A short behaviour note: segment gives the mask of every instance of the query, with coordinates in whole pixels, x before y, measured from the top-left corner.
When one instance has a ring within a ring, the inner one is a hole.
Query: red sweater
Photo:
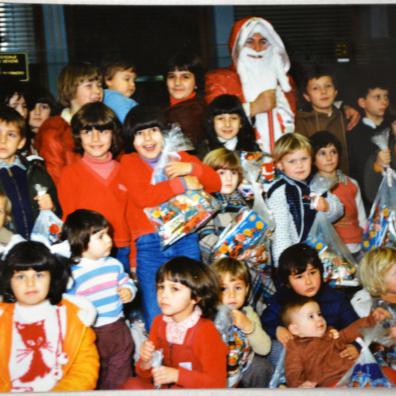
[[[115,167],[107,179],[103,179],[80,158],[77,161],[63,168],[58,186],[58,194],[62,209],[64,219],[72,212],[77,209],[88,209],[98,211],[107,219],[114,229],[114,242],[116,247],[124,247],[129,245],[130,237],[126,219],[127,197],[126,187],[122,183],[120,179],[120,164],[115,161]]]
[[[222,388],[226,387],[227,379],[226,366],[227,348],[212,321],[201,318],[196,325],[188,330],[183,345],[171,344],[166,340],[166,324],[163,320],[161,314],[153,320],[149,338],[154,344],[157,349],[163,348],[164,357],[162,365],[179,369],[179,381],[171,387],[188,388]],[[139,360],[136,365],[137,374],[141,377],[146,378],[151,378],[151,369],[142,371]],[[188,364],[190,369],[185,368],[180,365],[181,363]]]
[[[182,181],[179,177],[153,185],[150,183],[153,171],[150,165],[141,158],[138,153],[132,153],[121,157],[121,179],[128,190],[129,201],[128,204],[128,224],[130,228],[133,240],[143,235],[156,232],[156,229],[147,217],[143,210],[145,208],[154,207],[167,201],[173,197],[184,192],[185,188]],[[184,152],[180,152],[181,160],[179,161],[193,163],[193,170],[192,175],[198,177],[205,190],[210,193],[220,191],[221,187],[221,181],[219,175],[211,168],[203,163],[197,158]]]
[[[63,167],[75,161],[79,156],[74,151],[74,143],[70,125],[60,116],[54,116],[46,120],[40,128],[35,139],[35,144],[40,156],[44,158],[47,170],[56,185],[58,185],[61,171]]]

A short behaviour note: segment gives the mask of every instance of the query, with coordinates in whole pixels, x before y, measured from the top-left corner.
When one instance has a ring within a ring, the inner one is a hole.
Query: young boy
[[[296,114],[295,127],[295,131],[309,138],[313,134],[318,131],[327,130],[336,136],[341,143],[342,153],[340,160],[340,167],[344,173],[348,174],[348,163],[346,133],[346,122],[342,111],[335,107],[334,103],[338,93],[336,85],[336,80],[333,74],[324,68],[318,67],[314,67],[306,72],[304,83],[304,99],[311,104],[312,111],[298,111]]]
[[[35,163],[30,163],[23,157],[18,155],[18,150],[22,149],[26,141],[25,132],[25,121],[21,115],[15,110],[5,106],[0,109],[0,188],[12,203],[12,227],[15,232],[25,238],[29,239],[35,220],[39,214],[39,210],[54,210],[60,213],[60,209],[56,193],[56,189],[51,178],[43,167]],[[38,195],[35,186],[37,184],[47,188],[47,193],[43,195]]]
[[[127,113],[138,104],[136,101],[130,98],[134,93],[136,88],[135,84],[136,74],[134,66],[129,62],[119,59],[121,60],[116,60],[105,65],[103,69],[103,76],[105,84],[108,88],[104,90],[104,97],[103,102],[115,112],[121,123],[123,123]]]
[[[373,82],[369,81],[358,95],[357,103],[364,112],[365,116],[353,130],[347,134],[348,151],[348,155],[350,163],[350,176],[357,180],[362,190],[362,196],[367,210],[369,210],[372,201],[375,195],[378,185],[373,179],[373,173],[381,173],[385,165],[389,164],[391,159],[389,150],[380,150],[371,140],[375,134],[389,126],[384,118],[386,111],[389,106],[389,93],[386,85],[375,81]]]
[[[276,167],[280,172],[280,177],[270,187],[267,194],[267,200],[269,208],[272,212],[275,222],[275,229],[272,240],[272,253],[274,265],[278,267],[278,260],[282,251],[293,244],[305,241],[313,224],[317,211],[325,212],[331,222],[337,220],[343,213],[343,206],[337,197],[330,193],[325,194],[326,198],[322,196],[313,196],[310,189],[312,153],[312,148],[307,138],[297,133],[284,135],[276,141],[273,156]]]
[[[40,155],[45,161],[47,170],[56,184],[58,183],[60,176],[61,169],[65,166],[73,162],[78,156],[74,151],[74,146],[70,122],[73,115],[85,104],[102,100],[103,93],[99,70],[93,65],[86,63],[67,64],[60,74],[58,80],[58,93],[60,102],[65,108],[59,116],[54,116],[47,119],[40,128],[35,139],[35,145]]]
[[[367,317],[358,320],[339,332],[334,329],[328,329],[326,321],[322,315],[319,305],[314,299],[305,297],[297,297],[284,306],[282,317],[283,322],[293,336],[287,343],[285,362],[285,373],[288,386],[308,388],[319,387],[333,387],[354,364],[354,360],[339,356],[348,343],[353,342],[357,337],[361,336],[360,329],[373,326],[380,320],[384,319],[384,314],[378,311]]]
[[[227,360],[228,382],[228,387],[259,388],[268,387],[269,382],[272,374],[272,366],[270,362],[263,357],[269,353],[271,346],[271,339],[263,329],[259,318],[257,314],[251,306],[245,305],[250,291],[250,272],[246,265],[236,259],[230,258],[222,258],[214,263],[211,267],[219,277],[221,288],[221,299],[223,304],[230,308],[233,325],[228,343],[228,356]]]

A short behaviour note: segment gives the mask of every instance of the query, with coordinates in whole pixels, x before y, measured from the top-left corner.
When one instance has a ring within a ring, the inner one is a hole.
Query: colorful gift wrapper
[[[357,273],[357,263],[323,212],[317,212],[316,217],[309,234],[306,243],[317,250],[320,258],[323,264],[324,269],[323,280],[333,286],[358,286]]]
[[[31,238],[34,240],[40,240],[44,239],[43,242],[47,242],[48,244],[52,244],[58,241],[59,237],[63,224],[62,220],[57,217],[51,210],[41,210],[36,220],[31,233]]]
[[[202,226],[220,209],[220,205],[217,200],[203,190],[189,190],[184,193],[180,194],[166,202],[156,207],[144,209],[145,213],[156,227],[161,239],[162,246],[169,246],[184,236],[195,231]]]

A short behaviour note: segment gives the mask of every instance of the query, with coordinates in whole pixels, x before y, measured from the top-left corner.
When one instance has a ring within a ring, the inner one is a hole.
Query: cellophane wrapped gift
[[[152,208],[145,208],[144,210],[149,219],[155,226],[161,239],[162,246],[166,247],[174,243],[186,235],[195,231],[206,223],[220,208],[218,201],[209,194],[202,190],[187,190],[185,193],[177,195],[168,201],[162,204]]]
[[[269,242],[269,238],[274,228],[273,220],[268,208],[262,196],[262,185],[258,182],[261,170],[259,166],[252,164],[247,164],[245,170],[247,180],[252,187],[254,199],[252,209],[243,208],[234,221],[229,224],[220,235],[218,240],[213,249],[213,256],[215,260],[225,256],[235,258],[245,262],[252,268],[259,269],[263,269],[270,264]]]
[[[396,247],[396,172],[389,167],[384,171],[382,180],[370,211],[367,226],[364,232],[363,237],[362,247],[365,252],[382,246],[387,247]],[[371,138],[373,141],[382,150],[387,148],[387,144],[389,131],[385,130]]]
[[[373,387],[390,388],[395,386],[384,374],[379,364],[369,349],[370,344],[376,339],[380,338],[383,331],[381,324],[377,324],[374,328],[361,330],[364,335],[364,339],[357,338],[358,343],[362,346],[359,357],[351,368],[336,385],[338,387],[353,387],[364,388]]]
[[[171,129],[163,131],[164,144],[159,161],[154,168],[151,180],[151,184],[155,185],[160,182],[168,179],[165,173],[165,167],[171,162],[180,160],[180,156],[177,152],[184,151],[189,151],[194,149],[193,145],[189,138],[185,135],[183,133],[179,125],[177,124],[172,124]]]
[[[340,238],[332,225],[323,212],[317,212],[315,219],[308,236],[306,243],[317,250],[324,267],[323,279],[333,286],[357,286],[359,283],[357,277],[357,264],[353,256]],[[314,196],[319,196],[328,191],[334,186],[335,180],[326,178],[321,176],[316,177],[318,178],[314,178],[310,186]]]

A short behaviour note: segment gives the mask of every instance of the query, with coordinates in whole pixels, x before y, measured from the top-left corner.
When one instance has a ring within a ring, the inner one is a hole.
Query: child
[[[342,205],[337,197],[330,193],[326,193],[325,196],[317,196],[313,197],[310,189],[312,148],[307,138],[297,133],[284,135],[276,141],[273,156],[275,164],[280,173],[280,178],[271,185],[267,194],[269,208],[272,212],[275,222],[275,229],[272,241],[272,253],[274,265],[278,267],[278,259],[283,250],[295,243],[304,242],[308,235],[316,215],[316,211],[325,212],[331,223],[342,216],[343,209]]]
[[[336,98],[338,94],[335,77],[328,69],[316,66],[306,72],[304,83],[304,97],[306,101],[310,103],[312,107],[312,111],[298,111],[296,114],[295,127],[295,131],[309,138],[312,135],[317,131],[326,130],[333,134],[340,142],[342,149],[340,153],[340,167],[344,173],[348,174],[348,163],[345,119],[343,113],[334,104]]]
[[[374,326],[381,316],[374,314],[354,322],[346,328],[339,332],[327,329],[327,323],[321,312],[319,304],[313,298],[301,297],[286,304],[282,311],[282,321],[294,337],[287,343],[285,362],[285,373],[288,387],[312,388],[317,387],[334,387],[337,383],[354,364],[354,360],[340,356],[346,346],[360,336],[362,328]]]
[[[47,169],[55,183],[58,184],[61,170],[64,166],[70,164],[78,157],[74,151],[74,146],[70,124],[72,116],[85,104],[102,100],[103,93],[102,88],[99,70],[94,66],[88,63],[76,63],[65,66],[58,78],[58,92],[60,104],[65,107],[60,115],[48,118],[39,129],[35,139],[35,145],[40,155],[45,161]]]
[[[374,156],[374,160],[370,162],[370,172],[381,172],[385,166],[390,163],[390,154],[389,150],[380,150],[371,140],[376,133],[388,127],[388,124],[384,118],[385,113],[389,105],[389,92],[387,86],[381,82],[375,81],[367,81],[363,90],[359,91],[357,102],[360,108],[364,111],[365,117],[362,118],[359,123],[351,132],[347,134],[348,150],[348,155],[350,163],[350,176],[358,182],[362,190],[362,196],[367,211],[369,211],[373,197],[368,195],[367,191],[370,187],[370,179],[367,179],[367,167],[369,158]]]
[[[61,174],[58,189],[64,219],[75,210],[83,208],[98,211],[108,220],[114,230],[114,243],[116,248],[115,257],[123,263],[125,271],[129,273],[129,248],[130,238],[126,220],[127,195],[125,186],[120,182],[120,164],[115,160],[121,152],[122,146],[121,127],[115,113],[100,101],[84,105],[73,117],[71,124],[73,135],[75,151],[80,155],[79,159],[63,168]]]
[[[26,241],[13,246],[2,265],[2,293],[9,303],[0,303],[0,345],[2,356],[0,363],[0,392],[86,391],[95,389],[99,368],[99,359],[95,343],[95,334],[90,327],[95,316],[94,308],[88,304],[62,294],[66,287],[69,275],[69,268],[60,257],[52,255],[47,247],[38,242]]]
[[[169,59],[165,73],[165,77],[170,103],[170,107],[165,110],[165,118],[167,123],[175,123],[179,124],[184,134],[190,139],[194,146],[198,149],[200,144],[204,137],[205,131],[205,120],[206,104],[202,98],[204,71],[200,59],[195,53],[188,51],[183,51],[176,54]]]
[[[155,318],[150,332],[149,339],[143,343],[136,369],[139,378],[130,379],[123,387],[127,389],[136,388],[154,388],[150,381],[152,379],[155,387],[178,388],[222,388],[226,386],[226,363],[227,349],[211,319],[215,316],[219,295],[219,287],[217,279],[211,268],[200,262],[184,257],[176,257],[160,267],[156,275],[157,297],[162,313]],[[161,349],[163,353],[163,359],[153,365],[154,355]]]
[[[230,258],[222,258],[214,263],[211,267],[219,277],[221,290],[221,299],[223,304],[230,308],[231,315],[233,322],[232,334],[230,336],[228,343],[228,387],[256,388],[263,388],[268,386],[272,373],[272,365],[263,357],[269,353],[271,345],[270,338],[261,326],[260,320],[257,314],[251,306],[246,305],[248,295],[249,295],[251,282],[250,273],[246,265],[236,259]]]
[[[337,185],[331,190],[334,195],[336,195],[344,206],[344,214],[338,221],[333,224],[340,237],[354,256],[358,259],[360,256],[362,238],[362,234],[367,222],[367,218],[358,183],[353,179],[345,175],[338,167],[342,149],[343,149],[338,139],[328,131],[319,131],[312,135],[310,139],[313,151],[314,164],[320,175],[338,181]]]
[[[220,95],[211,102],[208,107],[207,128],[206,132],[208,143],[209,151],[220,147],[224,147],[232,151],[261,151],[255,141],[254,131],[245,113],[241,103],[237,96],[225,94],[227,95]]]
[[[217,214],[203,227],[199,231],[200,240],[199,242],[203,261],[209,265],[212,261],[213,248],[217,241],[219,236],[226,226],[235,218],[237,214],[243,207],[247,207],[247,203],[237,189],[242,177],[242,169],[239,158],[236,152],[234,152],[222,147],[209,152],[202,161],[217,172],[221,180],[221,187],[220,192],[212,194],[221,204],[221,208]]]
[[[103,78],[107,89],[104,90],[104,95],[103,102],[114,111],[121,123],[123,123],[128,112],[138,104],[135,100],[131,98],[135,91],[136,87],[135,83],[136,77],[136,73],[134,65],[126,60],[118,59],[107,63],[103,68]]]
[[[58,215],[60,211],[55,187],[51,178],[43,167],[33,162],[29,162],[23,157],[18,154],[18,151],[24,147],[26,141],[25,132],[25,121],[20,114],[13,109],[6,106],[0,109],[0,190],[2,190],[12,203],[12,230],[19,234],[26,239],[29,239],[35,221],[39,214],[39,210],[54,210]],[[47,193],[43,195],[38,195],[34,185],[39,184],[47,189]]]
[[[153,169],[158,162],[162,152],[164,140],[162,133],[163,128],[160,118],[154,113],[144,106],[138,106],[131,110],[127,115],[124,125],[125,131],[133,144],[135,152],[123,156],[121,160],[121,177],[128,190],[128,224],[136,244],[137,276],[141,287],[143,307],[147,329],[150,327],[152,319],[160,312],[156,299],[155,274],[159,267],[173,257],[182,255],[195,259],[200,259],[200,253],[197,234],[191,233],[185,236],[165,249],[161,247],[159,234],[144,212],[144,208],[154,207],[188,190],[204,188],[209,193],[219,191],[221,187],[220,177],[213,169],[203,164],[195,157],[183,152],[179,152],[180,160],[169,163],[166,167],[165,172],[168,179],[153,185],[151,181]]]
[[[123,305],[131,301],[136,293],[136,287],[133,282],[124,271],[120,262],[109,256],[112,246],[112,242],[109,233],[109,224],[101,214],[88,210],[80,209],[70,214],[65,221],[61,239],[69,241],[70,246],[71,258],[75,261],[71,268],[74,282],[68,289],[68,293],[84,296],[92,302],[97,310],[98,315],[94,326],[100,358],[100,373],[98,385],[99,389],[115,389],[123,383],[131,374],[131,358],[134,347],[130,331],[123,318]]]
[[[360,262],[359,271],[359,278],[364,289],[356,293],[351,302],[359,316],[364,316],[368,315],[370,311],[378,307],[384,308],[388,312],[390,317],[389,324],[389,336],[396,341],[396,250],[391,248],[384,248],[373,249],[366,254]],[[384,373],[396,384],[396,352],[395,341],[392,346],[377,346],[375,354],[377,360],[381,363]]]
[[[286,249],[281,255],[279,261],[279,266],[277,269],[277,280],[279,285],[276,293],[269,299],[267,307],[261,316],[261,323],[273,340],[276,338],[284,347],[292,335],[282,324],[280,314],[282,308],[286,303],[294,300],[297,296],[314,297],[319,304],[324,317],[329,325],[338,329],[342,329],[350,324],[358,318],[347,298],[343,293],[332,288],[328,285],[323,283],[323,265],[319,258],[317,251],[305,244],[296,244]],[[273,351],[275,356],[279,347],[279,343],[273,342]],[[349,347],[349,352],[353,352]]]
[[[27,90],[25,85],[18,80],[14,79],[4,78],[0,80],[0,104],[8,106],[14,109],[27,121],[29,115],[29,111],[27,101]]]

